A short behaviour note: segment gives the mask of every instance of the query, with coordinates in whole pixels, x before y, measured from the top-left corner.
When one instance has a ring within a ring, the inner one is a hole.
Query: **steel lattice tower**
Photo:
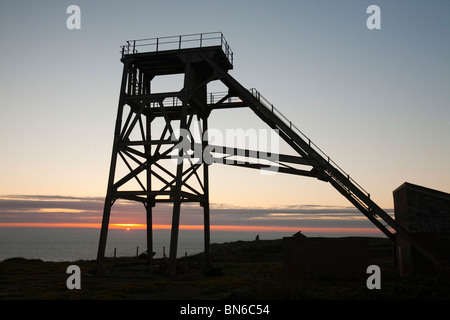
[[[437,266],[441,264],[421,244],[416,241],[392,218],[371,199],[370,195],[255,89],[247,90],[227,72],[233,68],[233,53],[222,33],[204,33],[199,34],[128,41],[122,48],[123,70],[110,169],[97,258],[97,272],[102,272],[111,210],[115,200],[122,199],[141,202],[145,208],[147,221],[147,249],[151,268],[153,247],[152,223],[152,210],[156,203],[165,202],[173,203],[172,223],[168,274],[175,274],[181,204],[185,202],[197,202],[203,207],[204,219],[204,267],[209,269],[210,235],[210,221],[208,164],[202,159],[196,159],[199,149],[203,155],[206,148],[216,152],[210,158],[219,163],[257,169],[266,169],[275,167],[277,172],[312,177],[328,182],[345,197],[388,237],[395,243],[397,235],[401,235]],[[216,109],[248,107],[271,128],[277,131],[282,139],[291,147],[296,156],[279,154],[274,161],[258,151],[207,145],[208,118],[211,112]],[[152,87],[153,80],[170,75],[183,75],[182,89],[168,92],[153,92]],[[229,89],[225,94],[207,93],[207,84],[217,79]],[[126,168],[127,172],[118,172],[117,167],[119,160]],[[229,160],[236,156],[246,157],[245,162]],[[195,141],[194,129],[200,133],[200,139]],[[188,136],[176,133],[189,132]],[[190,148],[178,148],[182,144]],[[267,159],[273,162],[268,166]]]
[[[205,268],[209,267],[209,193],[208,166],[202,161],[189,160],[187,164],[183,159],[188,157],[188,150],[181,150],[176,146],[188,137],[182,135],[183,129],[190,133],[196,125],[202,136],[207,133],[209,115],[211,111],[207,103],[207,84],[216,78],[216,72],[202,57],[206,56],[226,70],[232,69],[232,52],[221,33],[209,33],[198,35],[149,39],[128,42],[122,49],[123,70],[117,118],[115,128],[112,156],[98,254],[99,269],[104,256],[111,208],[117,199],[124,199],[141,202],[146,209],[147,227],[147,249],[150,261],[153,250],[152,221],[152,208],[159,202],[173,202],[173,211],[169,263],[169,275],[175,272],[181,203],[186,202],[198,202],[203,207],[204,217]],[[163,92],[152,92],[152,83],[157,77],[182,74],[184,78],[183,88],[179,91]],[[115,171],[119,157],[130,171],[121,176]],[[197,144],[203,149],[206,145],[202,138]],[[173,161],[177,152],[181,161]],[[142,46],[148,51],[142,53],[138,52]],[[194,149],[195,141],[190,141]]]

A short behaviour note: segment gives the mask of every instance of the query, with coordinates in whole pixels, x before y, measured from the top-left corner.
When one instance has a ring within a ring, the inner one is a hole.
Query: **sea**
[[[100,234],[100,229],[88,228],[8,228],[0,228],[0,261],[17,257],[28,259],[37,259],[56,262],[61,261],[96,260]],[[117,257],[136,256],[147,250],[145,230],[131,230],[109,229],[105,257],[114,257],[114,252]],[[241,240],[246,241],[255,240],[257,234],[261,240],[279,239],[286,236],[293,236],[287,232],[270,232],[254,233],[246,231],[211,231],[211,243],[223,243]],[[180,230],[178,244],[177,257],[203,252],[203,232],[198,230]],[[153,234],[153,250],[157,259],[165,255],[169,257],[170,239],[170,230],[154,229]]]

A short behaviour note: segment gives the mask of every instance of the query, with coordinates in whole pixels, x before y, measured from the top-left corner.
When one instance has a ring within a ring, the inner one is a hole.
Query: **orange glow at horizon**
[[[352,233],[383,234],[376,227],[372,228],[347,228],[325,227],[315,227],[305,228],[281,226],[251,226],[229,225],[216,225],[209,228],[213,231],[227,231],[250,232],[290,232],[295,233],[299,231],[306,233],[341,233],[343,234]],[[38,228],[93,228],[100,229],[101,225],[100,223],[0,223],[0,227],[15,227]],[[122,224],[116,223],[109,225],[109,229],[138,230],[145,230],[148,226],[145,224]],[[203,225],[180,225],[180,230],[203,230]],[[171,225],[155,224],[157,225],[153,225],[153,229],[171,230]]]

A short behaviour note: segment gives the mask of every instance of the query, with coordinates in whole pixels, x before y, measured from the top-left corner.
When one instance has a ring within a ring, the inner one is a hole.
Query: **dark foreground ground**
[[[283,265],[283,253],[282,240],[239,241],[221,244],[213,244],[211,250],[212,268],[207,274],[201,271],[203,259],[201,254],[179,260],[176,277],[170,278],[164,276],[165,263],[162,259],[154,261],[154,271],[149,275],[146,260],[138,257],[130,257],[106,260],[107,274],[95,275],[91,273],[96,261],[52,262],[14,258],[0,262],[0,299],[5,300],[129,300],[323,300],[450,300],[450,280],[448,276],[400,278],[394,269],[391,245],[387,239],[372,238],[370,242],[371,261],[381,267],[381,289],[368,290],[366,283],[367,277],[348,279],[316,278],[305,276],[293,277],[285,272]],[[66,281],[70,275],[66,272],[69,265],[78,265],[81,270],[81,290],[71,290],[67,288]]]

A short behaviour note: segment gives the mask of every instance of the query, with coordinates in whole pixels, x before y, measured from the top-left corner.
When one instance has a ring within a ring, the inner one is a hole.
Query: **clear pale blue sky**
[[[246,87],[255,87],[372,195],[373,199],[383,208],[392,208],[392,191],[406,181],[450,192],[450,86],[450,1],[442,1],[126,1],[19,1],[1,0],[0,5],[0,195],[52,195],[101,197],[105,195],[121,74],[119,46],[130,39],[216,31],[222,31],[235,54],[233,76]],[[314,179],[282,175],[262,176],[256,171],[214,166],[211,171],[211,201],[215,203],[253,207],[317,204],[324,205],[348,205],[347,201],[328,185]],[[224,112],[218,116],[212,115],[210,127],[264,126],[248,111]],[[66,9],[71,3],[81,7],[81,30],[68,30]],[[371,3],[381,7],[381,30],[368,30],[366,9]]]

